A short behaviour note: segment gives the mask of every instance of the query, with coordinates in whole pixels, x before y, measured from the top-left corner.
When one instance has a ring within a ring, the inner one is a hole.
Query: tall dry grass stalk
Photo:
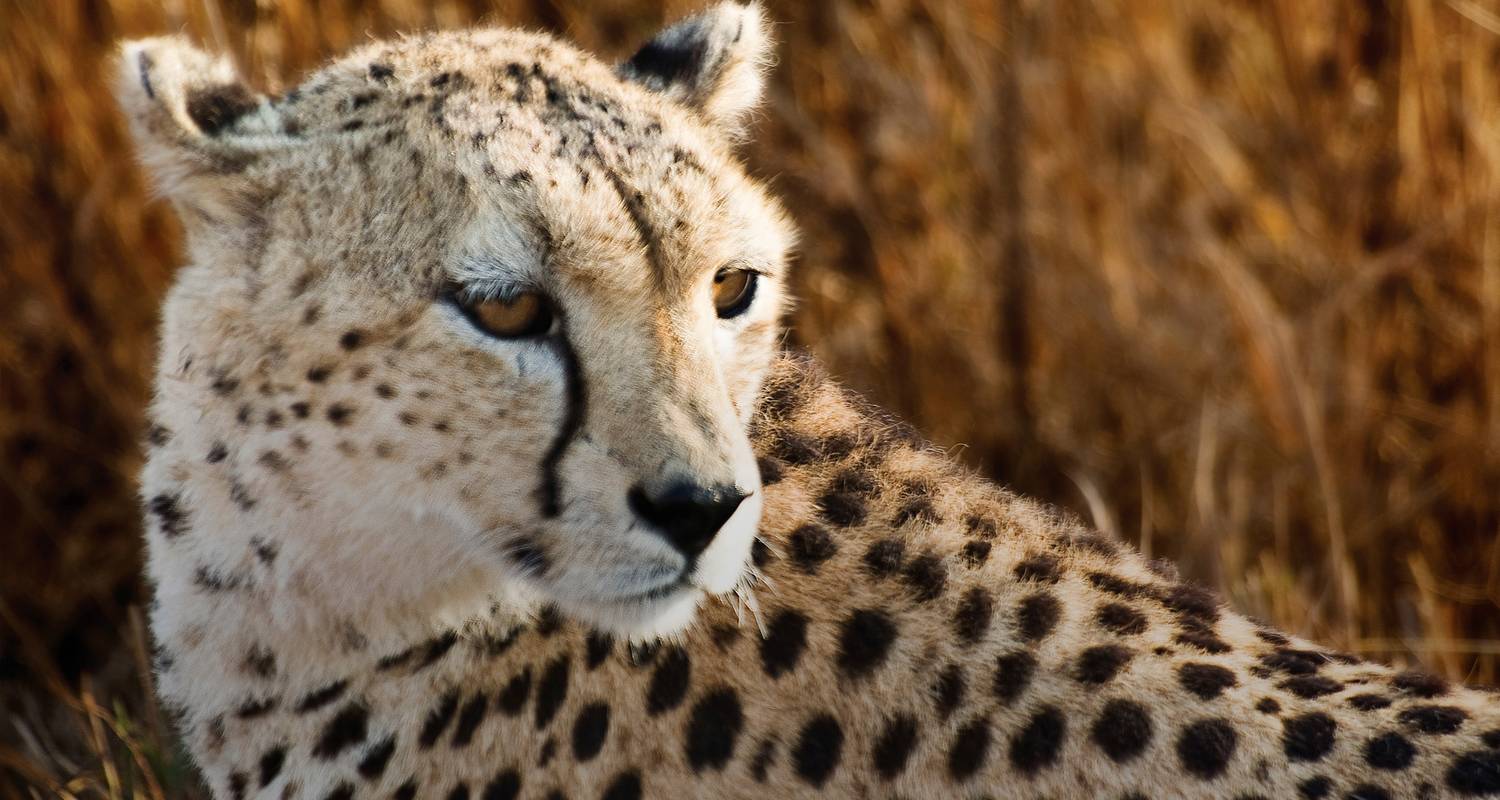
[[[1058,503],[1228,593],[1238,607],[1336,645],[1486,683],[1500,674],[1500,26],[1500,7],[1486,0],[1031,1],[771,2],[782,46],[772,94],[747,157],[787,200],[805,230],[791,338],[973,464],[1023,491]],[[108,96],[107,59],[118,37],[182,30],[235,55],[245,72],[274,92],[326,57],[375,35],[488,21],[544,27],[614,56],[689,4],[570,0],[310,2],[96,0],[76,3],[6,0],[0,22],[0,458],[0,516],[8,525],[0,568],[0,675],[11,681],[0,726],[0,770],[34,791],[147,797],[191,793],[141,681],[140,634],[124,610],[142,603],[133,483],[158,301],[178,259],[178,230],[163,206],[149,202]]]

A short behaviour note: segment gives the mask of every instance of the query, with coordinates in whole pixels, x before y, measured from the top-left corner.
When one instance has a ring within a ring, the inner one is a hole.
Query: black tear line
[[[566,410],[557,435],[542,461],[543,481],[538,490],[542,514],[546,518],[556,518],[560,513],[560,478],[558,472],[563,455],[583,423],[587,405],[586,390],[579,361],[564,328],[553,342],[554,348],[562,362],[565,374]]]

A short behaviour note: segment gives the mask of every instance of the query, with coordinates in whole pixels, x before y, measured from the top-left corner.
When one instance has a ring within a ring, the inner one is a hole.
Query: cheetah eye
[[[714,277],[713,294],[715,308],[718,316],[722,319],[729,319],[741,315],[749,308],[755,296],[759,275],[752,270],[727,268],[719,271]]]
[[[467,298],[460,294],[454,296],[455,303],[477,328],[495,337],[509,339],[539,337],[550,332],[554,324],[554,314],[549,300],[540,293],[527,291],[507,297]]]

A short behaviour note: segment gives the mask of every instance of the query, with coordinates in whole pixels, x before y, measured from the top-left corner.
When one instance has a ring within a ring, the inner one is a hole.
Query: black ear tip
[[[186,103],[186,110],[193,122],[206,135],[213,136],[255,108],[257,104],[256,98],[248,89],[238,84],[228,84],[194,90],[189,93]]]
[[[692,80],[699,71],[706,52],[707,41],[700,37],[694,37],[685,42],[668,43],[658,40],[650,41],[634,54],[627,64],[629,70],[639,76],[658,79],[666,84]]]

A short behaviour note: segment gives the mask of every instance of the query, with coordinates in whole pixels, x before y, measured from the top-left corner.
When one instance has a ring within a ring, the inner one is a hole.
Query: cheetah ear
[[[246,87],[227,58],[210,56],[181,37],[161,37],[126,42],[121,48],[117,70],[116,95],[132,129],[142,163],[152,175],[160,191],[175,202],[218,217],[217,211],[230,211],[245,183],[239,175],[262,153],[273,147],[279,127],[275,111],[267,100]]]
[[[760,102],[764,88],[764,71],[771,62],[773,46],[762,10],[758,3],[723,2],[697,15],[680,21],[658,33],[618,68],[621,75],[696,109],[716,125],[733,134],[738,134],[748,113]]]

